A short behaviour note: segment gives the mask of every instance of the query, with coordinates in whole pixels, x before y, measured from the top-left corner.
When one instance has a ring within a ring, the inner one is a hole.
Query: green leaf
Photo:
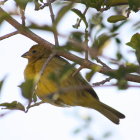
[[[100,11],[101,7],[103,6],[105,1],[103,0],[81,0],[81,3],[85,4],[87,7],[92,7],[99,11]]]
[[[139,33],[135,33],[137,34],[134,34],[131,38],[130,42],[126,43],[126,44],[136,50],[136,49],[140,49],[140,34]]]
[[[86,77],[87,81],[90,81],[93,76],[95,72],[96,71],[92,70],[91,71],[86,73]]]
[[[73,74],[75,68],[73,67],[77,64],[75,63],[71,64],[67,63],[69,64],[64,65],[61,70],[59,77],[59,80],[62,81],[63,81],[68,78],[69,75]]]
[[[0,82],[0,93],[1,95],[1,90],[2,88],[6,77],[4,77]]]
[[[58,76],[59,75],[54,72],[50,72],[52,73],[49,73],[48,78],[51,80],[55,83],[59,85],[59,81],[60,83]]]
[[[125,20],[128,18],[122,15],[113,15],[115,16],[110,16],[107,20],[108,22],[113,23],[114,23]]]
[[[139,11],[140,9],[140,0],[128,0],[128,2],[130,9],[134,11],[135,12]]]
[[[32,80],[26,80],[26,81],[22,83],[19,87],[20,87],[21,91],[23,97],[29,100],[31,100],[33,96],[34,85],[34,81]]]
[[[29,27],[28,25],[28,28],[40,30],[52,32],[53,32],[57,31],[52,27],[47,25],[41,25],[43,26],[38,25],[35,23],[31,23]]]
[[[117,81],[117,85],[119,89],[124,90],[128,88],[128,82],[124,79],[120,79]]]
[[[103,50],[109,43],[111,38],[117,35],[118,34],[107,35],[109,34],[104,33],[102,34],[96,38],[95,39],[92,45],[92,48],[95,49],[96,49],[96,53],[97,55],[101,55],[103,51]]]
[[[131,42],[126,43],[126,44],[134,49],[135,49],[136,54],[135,52],[135,54],[137,58],[137,60],[139,63],[140,65],[140,34],[138,33],[137,33],[133,35],[130,41]]]
[[[81,47],[81,42],[83,42],[84,33],[82,32],[72,32],[68,40],[64,46],[63,44],[63,46],[58,48],[58,49],[71,51],[75,51],[81,53],[85,50]]]
[[[64,50],[73,51],[81,53],[84,51],[80,46],[78,46],[75,44],[71,42],[67,42],[66,45],[63,46],[59,49]]]
[[[34,0],[35,10],[40,10],[40,8],[41,4],[39,3],[43,3],[42,0]]]
[[[32,1],[34,0],[14,0],[18,6],[22,9],[25,9],[28,2]]]
[[[120,52],[119,50],[116,54],[117,58],[117,60],[119,60],[120,61],[123,57],[121,53]]]
[[[72,11],[76,14],[82,19],[85,24],[86,28],[88,28],[88,23],[87,23],[85,15],[81,13],[82,12],[77,9],[73,8]]]
[[[72,8],[73,4],[74,3],[69,3],[69,4],[65,6],[60,9],[57,15],[53,26],[55,26],[56,27],[60,21],[68,11]]]
[[[86,138],[86,140],[94,140],[94,137],[90,135],[89,134]]]
[[[77,128],[72,132],[75,134],[77,134],[81,132],[81,128]]]
[[[19,102],[15,101],[14,101],[10,103],[4,103],[0,104],[0,106],[6,107],[2,109],[18,110],[25,111],[25,109],[23,105]]]

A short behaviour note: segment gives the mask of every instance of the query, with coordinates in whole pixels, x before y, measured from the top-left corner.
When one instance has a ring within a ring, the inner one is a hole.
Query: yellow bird
[[[37,84],[35,92],[38,97],[42,100],[49,103],[54,105],[63,107],[68,106],[80,106],[94,109],[98,111],[105,116],[110,120],[116,124],[119,124],[119,119],[124,118],[126,117],[121,113],[109,106],[101,102],[98,97],[96,93],[92,88],[80,74],[81,73],[77,73],[74,77],[73,74],[77,68],[74,68],[74,67],[67,71],[63,74],[64,70],[68,67],[72,67],[72,65],[67,61],[61,57],[57,56],[54,56],[51,60],[46,67]],[[30,50],[21,56],[28,59],[28,63],[26,67],[24,72],[25,80],[35,80],[35,77],[38,75],[42,68],[44,64],[50,55],[51,53],[45,47],[38,45],[33,45]]]

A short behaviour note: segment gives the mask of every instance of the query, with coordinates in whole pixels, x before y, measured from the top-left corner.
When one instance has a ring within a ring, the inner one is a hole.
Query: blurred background
[[[0,139],[3,140],[32,140],[30,139],[39,140],[37,139],[46,140],[54,140],[58,139],[65,140],[130,140],[134,139],[136,140],[140,139],[140,132],[139,134],[140,126],[140,112],[139,108],[140,104],[140,90],[136,87],[132,87],[125,90],[120,90],[116,87],[110,86],[105,86],[101,87],[94,87],[101,101],[111,106],[116,109],[125,114],[126,118],[122,120],[119,125],[115,125],[103,116],[94,110],[80,107],[62,108],[56,107],[46,103],[36,107],[31,108],[27,114],[21,111],[12,111],[1,109],[0,112]],[[0,103],[7,102],[18,101],[26,105],[27,101],[22,97],[21,92],[18,86],[24,81],[24,77],[23,72],[28,60],[21,58],[21,55],[27,51],[30,47],[36,43],[29,39],[21,35],[16,35],[11,37],[4,40],[0,41],[0,80],[6,77],[1,93],[0,98]],[[136,59],[131,49],[124,44],[130,41],[132,35],[139,31],[139,29],[136,30],[131,28],[133,24],[139,20],[140,13],[134,13],[132,12],[129,19],[130,21],[120,28],[118,32],[122,42],[120,51],[126,59],[131,61],[132,63],[136,63]],[[30,3],[26,6],[26,11],[25,15],[27,19],[27,26],[29,21],[33,21],[40,25],[51,24],[50,14],[48,8],[38,11],[34,11],[34,6]],[[67,36],[71,32],[77,30],[71,27],[76,22],[77,16],[72,12],[68,12],[64,18],[60,22],[58,27],[58,31],[62,34]],[[114,41],[110,40],[109,45],[104,49],[103,54],[113,58],[115,54],[116,49],[116,45]],[[54,44],[53,34],[46,31],[32,30],[37,34],[48,41]],[[6,22],[0,25],[0,37],[8,33],[15,31],[13,27]],[[7,11],[12,11],[15,6],[13,0],[1,7]],[[105,77],[100,74],[97,74],[92,78],[91,83],[102,81]],[[53,5],[55,15],[58,12],[61,7],[62,6],[58,4]],[[66,42],[66,37],[60,37],[59,39],[61,46]],[[97,10],[89,9],[87,15],[93,14],[97,14]],[[108,17],[113,11],[109,10],[104,12],[103,16]],[[106,18],[104,18],[104,24],[110,29],[112,25],[106,21]],[[79,9],[83,11],[85,5],[76,5]],[[85,69],[80,72],[85,76],[86,71],[89,71]],[[14,18],[20,22],[21,22],[19,17],[15,15]],[[81,32],[84,28],[80,28]],[[94,31],[93,34],[94,37]]]

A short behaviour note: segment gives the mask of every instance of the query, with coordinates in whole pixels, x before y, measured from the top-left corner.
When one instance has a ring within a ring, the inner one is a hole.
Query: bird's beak
[[[20,57],[26,58],[30,58],[29,52],[27,52],[25,53]]]

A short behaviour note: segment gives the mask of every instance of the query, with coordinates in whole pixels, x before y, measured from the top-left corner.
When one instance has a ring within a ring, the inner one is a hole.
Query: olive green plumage
[[[124,118],[126,117],[123,114],[99,101],[99,99],[97,95],[90,85],[86,82],[82,76],[78,72],[75,76],[71,75],[75,72],[76,68],[72,68],[63,75],[62,74],[64,67],[70,67],[71,65],[64,59],[58,56],[56,56],[52,58],[52,59],[48,64],[40,78],[40,79],[37,85],[36,91],[36,95],[42,100],[49,103],[54,105],[63,107],[68,106],[80,106],[94,109],[98,111],[105,116],[114,123],[119,124],[119,119]],[[26,80],[33,79],[37,76],[50,54],[50,53],[45,47],[38,45],[34,45],[29,51],[22,55],[26,58],[28,59],[28,63],[26,67],[24,72],[25,78]],[[50,76],[54,76],[54,80],[52,77]],[[61,77],[59,76],[62,75]]]

